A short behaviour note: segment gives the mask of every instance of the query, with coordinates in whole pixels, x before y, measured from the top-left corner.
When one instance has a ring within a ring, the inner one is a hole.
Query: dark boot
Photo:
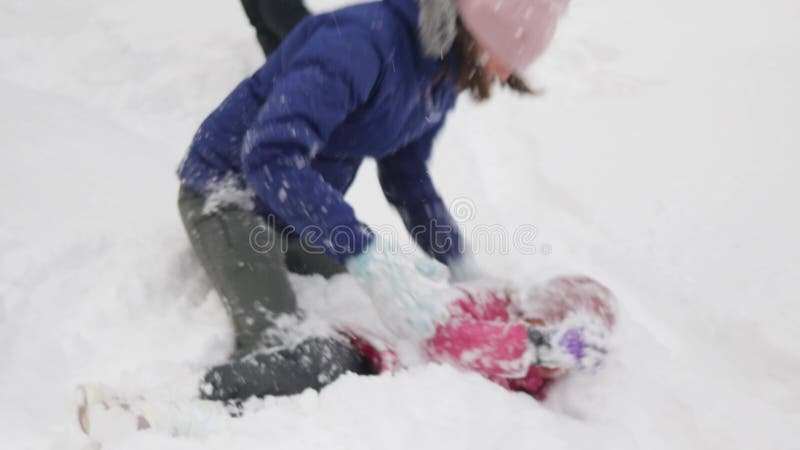
[[[368,361],[347,341],[329,338],[314,337],[306,340],[296,346],[278,351],[265,350],[213,368],[205,375],[201,387],[201,394],[204,398],[212,400],[240,400],[255,396],[259,397],[297,394],[309,388],[318,390],[330,383],[346,372],[353,372],[359,374],[372,374]]]
[[[313,337],[290,348],[285,348],[283,333],[275,322],[276,316],[286,314],[299,315],[294,293],[289,282],[283,243],[279,232],[270,227],[263,218],[249,211],[232,206],[223,207],[209,214],[203,214],[205,197],[182,186],[179,196],[179,210],[194,250],[227,308],[232,319],[236,336],[236,349],[230,362],[213,368],[204,378],[203,397],[211,399],[244,399],[250,396],[294,394],[308,388],[319,389],[345,372],[368,373],[363,357],[344,339]],[[345,270],[341,265],[323,255],[306,254],[299,244],[292,244],[290,253],[293,267],[304,272],[331,275]],[[254,248],[250,243],[254,229],[258,234],[258,245]]]

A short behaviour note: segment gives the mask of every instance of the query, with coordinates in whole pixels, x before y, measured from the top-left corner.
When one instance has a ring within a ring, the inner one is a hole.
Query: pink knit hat
[[[559,17],[565,10],[569,0],[457,0],[459,15],[465,26],[480,44],[499,62],[507,67],[516,71],[522,70],[529,65],[544,52],[553,37]]]

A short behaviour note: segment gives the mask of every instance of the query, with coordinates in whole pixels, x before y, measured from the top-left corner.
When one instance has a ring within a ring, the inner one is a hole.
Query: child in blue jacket
[[[476,99],[487,99],[495,79],[521,92],[530,92],[515,74],[542,53],[552,35],[563,4],[561,0],[386,0],[354,6],[303,19],[286,37],[255,74],[241,82],[200,127],[179,170],[181,185],[179,207],[191,244],[233,318],[237,348],[230,361],[208,371],[201,391],[205,398],[224,400],[297,393],[309,387],[319,389],[345,371],[370,372],[360,354],[343,338],[297,337],[285,317],[301,317],[286,272],[332,274],[348,271],[360,281],[373,300],[381,318],[396,334],[414,339],[429,338],[443,312],[436,293],[447,289],[447,274],[462,280],[477,275],[458,230],[426,168],[433,141],[460,92],[468,89]],[[396,207],[409,231],[428,257],[416,259],[384,247],[343,198],[363,160],[369,156],[377,160],[379,181],[388,201]]]

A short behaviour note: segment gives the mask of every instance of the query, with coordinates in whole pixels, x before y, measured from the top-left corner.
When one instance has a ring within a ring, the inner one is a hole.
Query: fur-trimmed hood
[[[409,23],[417,29],[419,42],[424,54],[429,57],[440,59],[450,51],[456,37],[458,12],[455,0],[383,0],[400,11]]]

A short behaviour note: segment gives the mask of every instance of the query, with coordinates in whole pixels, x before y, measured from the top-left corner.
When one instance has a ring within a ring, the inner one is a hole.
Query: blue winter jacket
[[[232,184],[253,193],[256,213],[275,218],[278,227],[291,227],[292,233],[341,262],[365,249],[373,238],[371,231],[359,221],[344,196],[365,156],[377,159],[379,179],[386,197],[398,210],[412,236],[425,251],[442,262],[450,262],[460,254],[462,240],[452,218],[433,185],[426,167],[432,143],[457,98],[452,72],[457,56],[453,50],[439,58],[424,57],[418,30],[419,5],[416,0],[388,0],[354,6],[303,19],[255,74],[243,81],[201,125],[178,172],[183,185],[206,195]]]

